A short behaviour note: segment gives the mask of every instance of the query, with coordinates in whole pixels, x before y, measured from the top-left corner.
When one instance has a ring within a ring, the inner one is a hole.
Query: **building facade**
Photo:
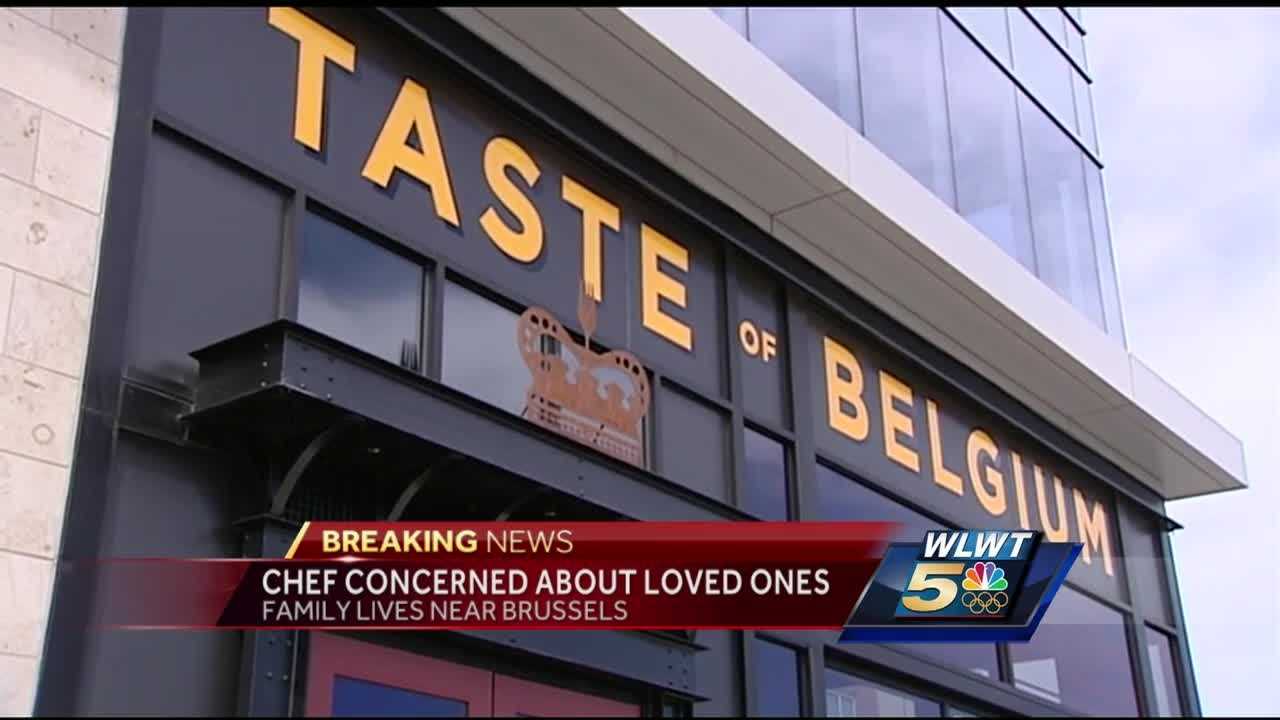
[[[416,714],[919,715],[1197,714],[1199,710],[1169,546],[1165,501],[1244,486],[1241,445],[1126,351],[1078,13],[1073,9],[292,9],[288,8],[77,10],[3,10],[0,83],[0,196],[16,210],[1,220],[0,302],[6,302],[0,487],[19,502],[0,510],[0,557],[16,580],[0,630],[0,708],[14,713],[357,714],[396,709]],[[1085,544],[1083,554],[1032,643],[1011,645],[836,645],[834,632],[220,633],[97,630],[100,556],[279,557],[304,519],[624,520],[897,519],[907,527],[1027,527]]]

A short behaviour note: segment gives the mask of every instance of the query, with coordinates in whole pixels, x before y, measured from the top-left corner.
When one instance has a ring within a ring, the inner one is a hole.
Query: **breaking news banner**
[[[129,629],[612,629],[625,630],[764,629],[842,630],[841,642],[925,641],[957,642],[1026,641],[1032,633],[1079,551],[1079,544],[1046,542],[1040,533],[986,530],[930,531],[919,544],[891,543],[900,529],[895,523],[851,522],[304,523],[284,559],[112,559],[105,562],[104,626]]]

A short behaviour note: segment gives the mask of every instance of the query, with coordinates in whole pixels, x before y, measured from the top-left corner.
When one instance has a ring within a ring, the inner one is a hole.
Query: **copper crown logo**
[[[623,351],[595,352],[590,349],[590,338],[595,329],[597,301],[590,285],[583,288],[577,315],[585,333],[585,342],[579,345],[548,310],[534,307],[525,310],[517,325],[517,344],[533,379],[526,393],[525,417],[550,430],[597,448],[617,458],[641,467],[644,463],[642,420],[650,404],[650,387],[644,367],[633,354]]]

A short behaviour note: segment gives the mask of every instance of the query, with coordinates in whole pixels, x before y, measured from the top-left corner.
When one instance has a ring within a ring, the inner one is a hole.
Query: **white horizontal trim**
[[[914,331],[983,374],[1018,399],[1170,500],[1245,486],[1242,443],[1142,365],[1129,352],[959,216],[706,8],[569,8],[565,9],[451,8],[450,15],[606,123],[712,195],[719,198]]]

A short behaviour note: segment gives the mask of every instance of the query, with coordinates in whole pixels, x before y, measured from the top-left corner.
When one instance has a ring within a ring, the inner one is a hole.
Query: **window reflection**
[[[857,41],[862,85],[864,134],[873,143],[951,207],[955,203],[940,44],[938,30],[939,11],[933,8],[859,7],[857,11]]]
[[[1145,627],[1145,633],[1147,650],[1150,663],[1156,707],[1156,715],[1163,717],[1174,717],[1183,715],[1179,697],[1177,677],[1174,663],[1173,642],[1169,636],[1150,627]]]
[[[1043,6],[1027,7],[1027,9],[1044,31],[1056,42],[1060,45],[1065,43],[1067,21],[1065,17],[1057,7]]]
[[[1105,215],[1090,209],[1103,203],[1085,201],[1095,190],[1084,188],[1075,137],[1095,154],[1098,148],[1090,85],[1068,56],[1084,63],[1083,36],[1061,8],[953,7],[945,13],[929,7],[789,8],[737,8],[712,8],[888,156],[1087,316],[1123,342],[1111,262]],[[1005,73],[1013,73],[1030,95],[1025,95]],[[987,52],[971,47],[975,38]],[[1011,93],[1017,113],[1009,111]],[[1078,17],[1079,8],[1065,9]],[[952,25],[957,20],[968,34]]]
[[[744,431],[745,449],[745,469],[743,483],[743,496],[741,505],[744,510],[762,519],[779,521],[788,519],[788,478],[785,445],[747,427]]]
[[[1113,249],[1110,238],[1106,202],[1100,168],[1091,162],[1086,164],[1086,185],[1089,204],[1091,225],[1097,253],[1106,330],[1120,341],[1124,343],[1124,324]]]
[[[1010,48],[1005,7],[948,7],[949,12],[961,22],[968,31],[973,34],[986,49],[1007,65],[1011,65]]]
[[[728,416],[716,407],[688,395],[664,383],[657,390],[658,409],[661,419],[656,425],[659,436],[658,445],[662,460],[661,471],[670,480],[684,485],[698,492],[722,501],[728,501],[728,465],[729,427]]]
[[[1091,85],[1078,73],[1072,72],[1073,92],[1075,101],[1077,120],[1078,136],[1094,153],[1098,153],[1098,141],[1093,111]]]
[[[1084,178],[1084,158],[1079,148],[1024,96],[1020,96],[1020,109],[1023,128],[1031,214],[1038,274],[1043,281],[1078,308],[1098,326],[1103,326],[1097,262],[1093,244]]]
[[[512,413],[523,414],[530,374],[519,352],[516,340],[517,314],[450,280],[444,291],[442,377],[444,383]]]
[[[952,21],[943,22],[943,46],[947,72],[947,88],[954,144],[957,186],[957,210],[972,224],[1033,273],[1035,266],[1016,104],[1016,90],[1006,77]]]
[[[938,703],[839,671],[828,668],[825,672],[826,717],[940,717],[942,708]]]
[[[420,341],[424,278],[422,267],[320,215],[309,212],[304,222],[299,283],[298,320],[303,324],[386,360],[414,370],[420,367]]]
[[[1072,59],[1078,64],[1081,69],[1087,70],[1087,64],[1084,49],[1084,39],[1078,30],[1069,22],[1067,21],[1065,35],[1066,41],[1065,48]]]
[[[752,643],[750,677],[750,687],[754,688],[756,696],[756,715],[771,717],[796,717],[800,715],[800,682],[801,676],[799,655],[796,650],[755,636]]]
[[[1067,587],[1061,587],[1055,596],[1033,638],[1029,642],[1009,644],[1015,685],[1021,689],[1050,701],[1091,714],[1132,716],[1137,714],[1136,697],[1124,624],[1121,614]]]
[[[1074,130],[1075,116],[1072,94],[1071,75],[1074,71],[1067,59],[1037,27],[1023,11],[1011,10],[1009,14],[1013,51],[1014,69],[1017,75],[1043,105],[1068,128]]]
[[[884,521],[900,523],[902,527],[893,540],[899,542],[920,542],[926,530],[946,528],[945,524],[934,521],[859,483],[819,463],[816,474],[818,519],[833,521]],[[904,643],[889,645],[905,652],[917,655],[942,664],[964,669],[985,678],[998,679],[999,675],[995,644],[962,644]]]
[[[430,717],[466,717],[468,708],[467,702],[343,676],[336,676],[332,688],[332,717],[354,717],[401,716]]]
[[[855,60],[853,13],[852,8],[790,7],[754,8],[749,9],[749,40],[852,127],[861,128]]]

